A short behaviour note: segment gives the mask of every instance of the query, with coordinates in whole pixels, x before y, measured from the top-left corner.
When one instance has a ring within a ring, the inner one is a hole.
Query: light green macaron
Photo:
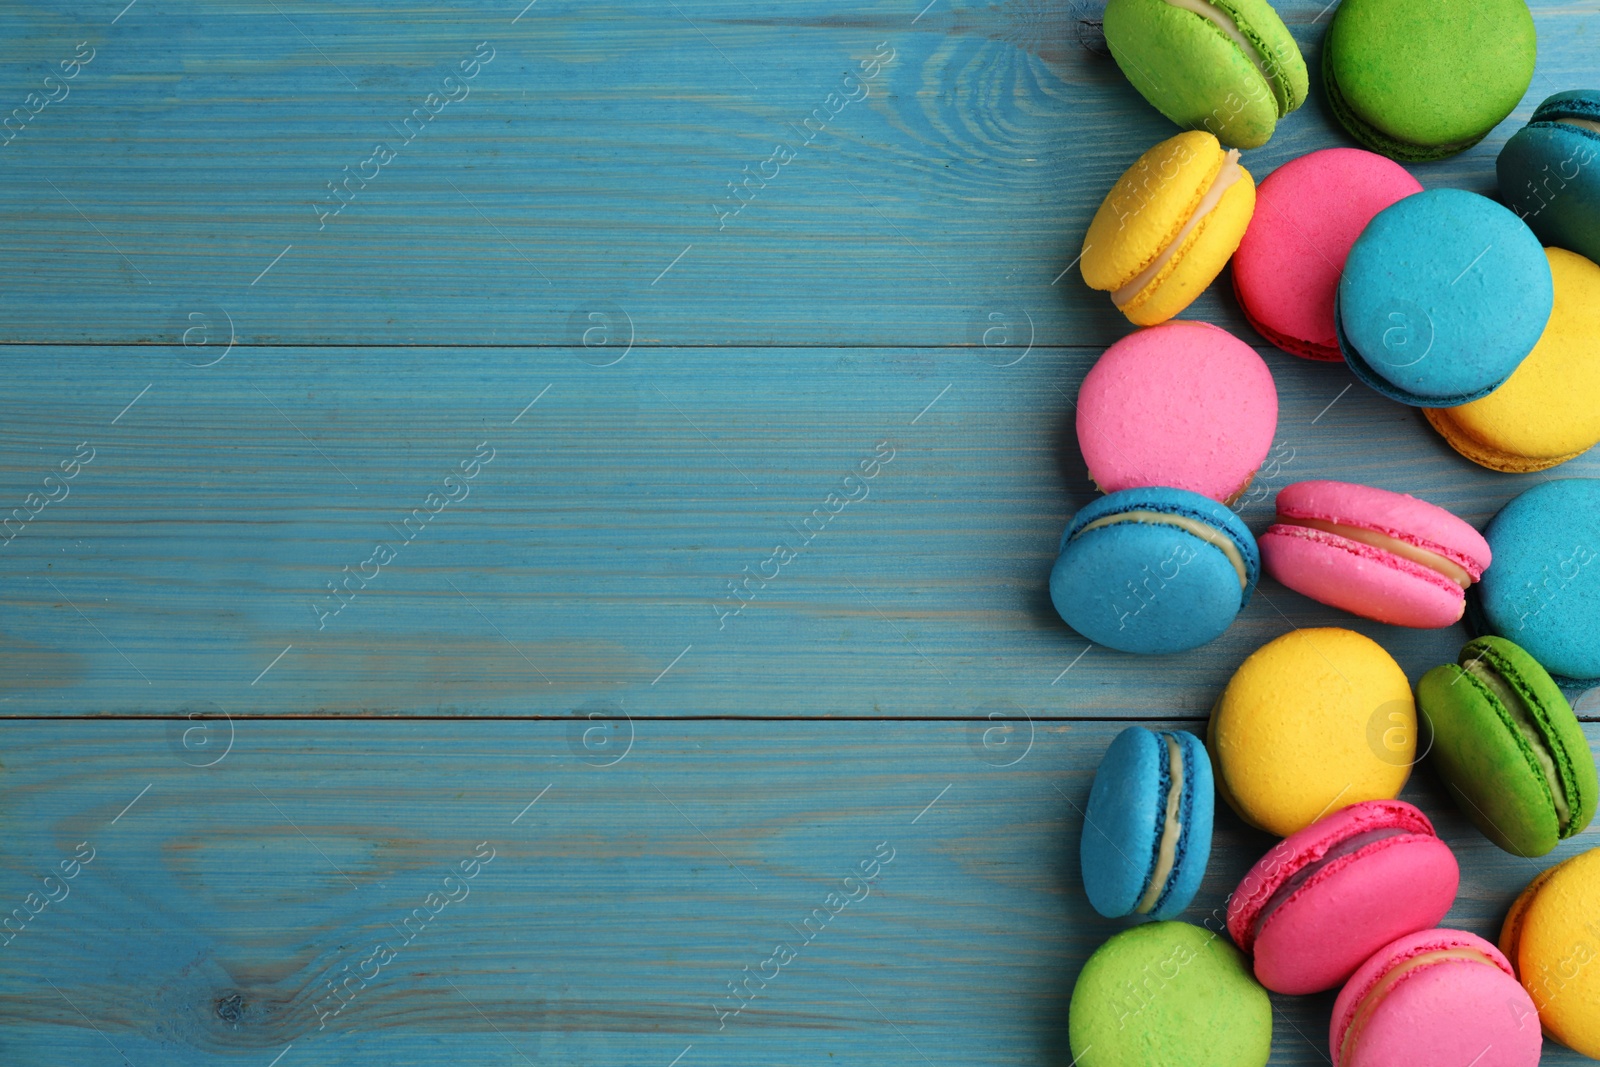
[[[1246,150],[1267,143],[1279,120],[1306,101],[1309,76],[1299,48],[1278,14],[1266,0],[1108,0],[1102,25],[1111,54],[1134,87],[1161,113],[1182,127],[1209,131],[1225,145]]]

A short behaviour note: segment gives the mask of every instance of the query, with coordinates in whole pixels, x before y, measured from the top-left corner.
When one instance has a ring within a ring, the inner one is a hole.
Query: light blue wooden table
[[[417,5],[33,0],[0,9],[0,191],[0,511],[24,510],[0,538],[0,900],[22,911],[0,945],[0,1065],[673,1064],[1066,1064],[1066,1000],[1083,959],[1120,925],[1091,913],[1075,869],[1082,810],[1097,757],[1125,720],[1201,726],[1220,686],[1249,650],[1297,625],[1348,625],[1384,642],[1413,677],[1453,656],[1464,632],[1406,632],[1339,616],[1268,581],[1227,636],[1190,655],[1137,659],[1084,645],[1051,611],[1044,582],[1062,522],[1092,494],[1072,436],[1071,398],[1086,367],[1127,325],[1068,268],[1103,191],[1144,147],[1171,134],[1097,47],[1088,0],[793,2],[767,11],[718,0]],[[1352,384],[1348,372],[1265,351],[1283,402],[1277,448],[1242,515],[1259,531],[1283,483],[1332,476],[1419,493],[1479,523],[1537,478],[1490,475],[1445,449],[1417,415]],[[1594,83],[1600,0],[1540,0],[1540,68],[1524,104],[1477,150],[1415,171],[1424,183],[1493,192],[1493,155],[1547,93]],[[1594,829],[1538,864],[1500,854],[1454,811],[1424,766],[1408,788],[1458,850],[1466,876],[1451,922],[1492,935],[1511,898],[1544,864],[1600,843]],[[1329,997],[1275,999],[1274,1063],[1324,1064]],[[1268,840],[1228,815],[1192,922],[1206,922]],[[1246,163],[1258,177],[1304,151],[1344,142],[1318,94]],[[1281,7],[1313,65],[1331,11],[1297,0]],[[1187,313],[1252,335],[1222,284]],[[876,877],[834,913],[846,877],[866,862]],[[756,998],[733,999],[728,986],[777,969]],[[1559,473],[1600,475],[1592,456]]]

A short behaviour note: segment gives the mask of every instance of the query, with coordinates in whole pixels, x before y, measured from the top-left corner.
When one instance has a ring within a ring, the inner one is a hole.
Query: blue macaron
[[[1065,622],[1089,640],[1126,652],[1161,653],[1184,651],[1209,642],[1224,632],[1247,601],[1259,577],[1260,559],[1256,542],[1243,522],[1222,503],[1189,491],[1169,488],[1125,489],[1100,498],[1078,512],[1065,529],[1050,580],[1051,601]]]
[[[1384,395],[1412,406],[1438,408],[1459,406],[1489,394],[1510,376],[1539,340],[1552,311],[1554,296],[1551,270],[1538,238],[1514,213],[1484,196],[1455,189],[1434,189],[1402,199],[1374,217],[1352,247],[1337,290],[1336,321],[1339,346],[1349,366],[1364,383]]]
[[[1529,123],[1509,139],[1496,161],[1501,196],[1545,244],[1569,250],[1594,261],[1600,261],[1600,90],[1575,90],[1551,95],[1535,110]]]
[[[1483,532],[1493,554],[1492,562],[1469,599],[1470,623],[1480,632],[1502,636],[1527,650],[1564,687],[1583,689],[1600,684],[1600,478],[1555,479],[1526,490],[1502,508]]]
[[[1174,919],[1189,905],[1201,884],[1209,858],[1213,826],[1215,794],[1210,760],[1200,739],[1187,732],[1155,732],[1135,725],[1118,734],[1102,758],[1089,796],[1080,848],[1081,869],[1087,896],[1098,913],[1111,918],[1137,914],[1157,920]]]

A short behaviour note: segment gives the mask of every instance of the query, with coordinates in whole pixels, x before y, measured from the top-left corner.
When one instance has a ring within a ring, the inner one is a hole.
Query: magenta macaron
[[[1247,319],[1263,337],[1282,350],[1310,359],[1340,361],[1334,314],[1334,300],[1343,266],[1358,236],[1376,214],[1403,198],[1422,191],[1422,186],[1402,166],[1382,156],[1355,148],[1326,148],[1295,159],[1274,170],[1258,187],[1256,209],[1232,262],[1235,291]]]
[[[1277,519],[1259,541],[1265,571],[1282,584],[1317,601],[1377,621],[1415,628],[1437,628],[1452,625],[1464,615],[1466,589],[1480,579],[1492,560],[1489,544],[1474,527],[1445,509],[1405,494],[1336,481],[1305,481],[1284,487],[1276,497]]]
[[[1225,502],[1240,496],[1270,449],[1277,425],[1278,399],[1271,372],[1255,350],[1226,331],[1204,322],[1176,320],[1135,332],[1110,346],[1086,375],[1077,394],[1076,434],[1092,480],[1105,493],[1156,486],[1182,489]]]
[[[1354,973],[1336,999],[1330,1031],[1332,1067],[1536,1067],[1542,1051],[1541,1025],[1533,1001],[1516,979],[1508,960],[1494,945],[1466,931],[1433,929],[1407,935],[1381,948]]]
[[[1306,827],[1280,842],[1248,872],[1228,902],[1227,923],[1231,938],[1253,961],[1256,977],[1267,989],[1297,996],[1331,989],[1347,979],[1375,950],[1399,936],[1435,926],[1452,907],[1459,884],[1459,867],[1453,854],[1421,810],[1399,799],[1358,802]]]

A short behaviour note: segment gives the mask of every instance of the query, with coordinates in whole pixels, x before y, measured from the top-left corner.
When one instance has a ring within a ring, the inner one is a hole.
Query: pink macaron
[[[1247,319],[1270,342],[1284,351],[1311,359],[1338,361],[1342,358],[1336,339],[1334,299],[1340,275],[1353,244],[1372,217],[1402,198],[1422,191],[1422,187],[1402,166],[1384,157],[1355,148],[1330,148],[1306,154],[1276,169],[1258,188],[1256,210],[1232,262],[1235,291]]]
[[[1404,494],[1336,481],[1306,481],[1287,486],[1276,495],[1277,519],[1259,541],[1265,571],[1284,585],[1322,603],[1377,621],[1415,628],[1437,628],[1452,625],[1463,616],[1466,589],[1480,578],[1491,561],[1490,547],[1481,534],[1468,523],[1443,508]]]
[[[1270,370],[1254,349],[1222,329],[1204,322],[1176,320],[1133,333],[1107,348],[1078,389],[1076,432],[1091,478],[1103,492],[1159,486],[1186,490],[1226,502],[1242,493],[1270,450],[1277,424],[1278,398]]]
[[[1272,992],[1299,995],[1331,989],[1347,979],[1375,950],[1399,936],[1435,926],[1452,907],[1459,884],[1459,868],[1454,855],[1419,809],[1398,799],[1361,802],[1338,811],[1281,841],[1248,872],[1228,902],[1227,921],[1230,937],[1252,958],[1257,979]]]
[[[1508,960],[1494,945],[1468,932],[1445,929],[1433,929],[1407,935],[1383,947],[1355,972],[1336,999],[1330,1031],[1332,1067],[1536,1067],[1542,1047],[1540,1020],[1531,998],[1515,978]]]

